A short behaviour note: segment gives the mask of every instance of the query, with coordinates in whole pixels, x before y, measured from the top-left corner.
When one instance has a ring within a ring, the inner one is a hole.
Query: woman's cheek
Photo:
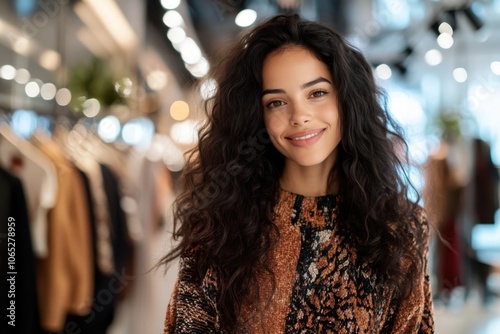
[[[280,117],[280,115],[271,115],[273,116],[269,116],[268,121],[266,122],[268,129],[269,134],[272,136],[279,136],[284,130],[285,125],[286,121],[284,117]]]

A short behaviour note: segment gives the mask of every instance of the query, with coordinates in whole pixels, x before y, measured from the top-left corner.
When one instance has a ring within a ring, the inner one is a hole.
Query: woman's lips
[[[326,129],[318,129],[320,130],[315,130],[303,132],[301,133],[297,133],[292,136],[285,138],[293,145],[299,147],[303,147],[311,145],[318,141],[321,137],[325,130]]]

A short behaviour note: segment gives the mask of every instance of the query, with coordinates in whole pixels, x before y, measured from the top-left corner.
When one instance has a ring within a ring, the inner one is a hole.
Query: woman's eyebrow
[[[268,90],[263,90],[263,91],[261,95],[262,96],[266,95],[267,94],[279,94],[284,93],[286,92],[282,89],[266,89]]]
[[[313,86],[318,83],[322,82],[326,82],[332,85],[332,83],[327,79],[323,77],[319,77],[319,78],[313,80],[309,82],[305,83],[301,85],[301,89],[305,89],[309,87]],[[267,89],[262,91],[261,97],[267,94],[279,94],[284,93],[286,92],[282,89]]]
[[[302,89],[304,89],[312,86],[318,83],[322,82],[326,82],[332,85],[332,83],[327,79],[323,77],[318,77],[317,79],[313,80],[302,85],[301,86]]]

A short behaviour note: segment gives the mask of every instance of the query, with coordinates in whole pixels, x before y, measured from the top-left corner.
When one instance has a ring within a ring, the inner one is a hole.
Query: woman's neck
[[[333,184],[329,185],[329,179],[330,169],[320,165],[314,166],[300,166],[296,164],[286,164],[280,180],[280,187],[285,190],[306,196],[321,196],[329,194],[336,194],[338,191],[338,183],[336,179],[336,175],[333,175]]]

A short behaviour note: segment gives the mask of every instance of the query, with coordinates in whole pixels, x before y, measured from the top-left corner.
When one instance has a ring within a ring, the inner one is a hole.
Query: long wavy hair
[[[195,248],[201,248],[197,260],[200,277],[204,276],[210,267],[217,273],[219,292],[216,303],[226,329],[233,332],[239,325],[240,305],[251,285],[256,283],[257,268],[262,268],[266,255],[275,241],[276,227],[271,220],[285,158],[273,147],[265,128],[261,100],[263,60],[272,52],[292,45],[301,46],[311,51],[331,72],[337,90],[342,132],[342,137],[338,150],[338,160],[330,174],[339,179],[341,200],[339,221],[345,224],[354,237],[358,257],[370,264],[382,285],[401,298],[410,294],[415,278],[421,273],[423,260],[417,233],[409,223],[416,208],[416,203],[408,200],[409,181],[404,171],[407,147],[400,130],[386,110],[384,94],[376,85],[370,65],[359,51],[347,43],[338,33],[326,26],[301,19],[298,15],[279,15],[254,28],[233,46],[211,73],[218,85],[215,96],[205,104],[208,120],[200,131],[198,147],[192,151],[182,177],[182,190],[174,205],[174,237],[180,240],[178,245],[162,259],[164,264]],[[408,236],[413,234],[413,242],[409,242]]]

